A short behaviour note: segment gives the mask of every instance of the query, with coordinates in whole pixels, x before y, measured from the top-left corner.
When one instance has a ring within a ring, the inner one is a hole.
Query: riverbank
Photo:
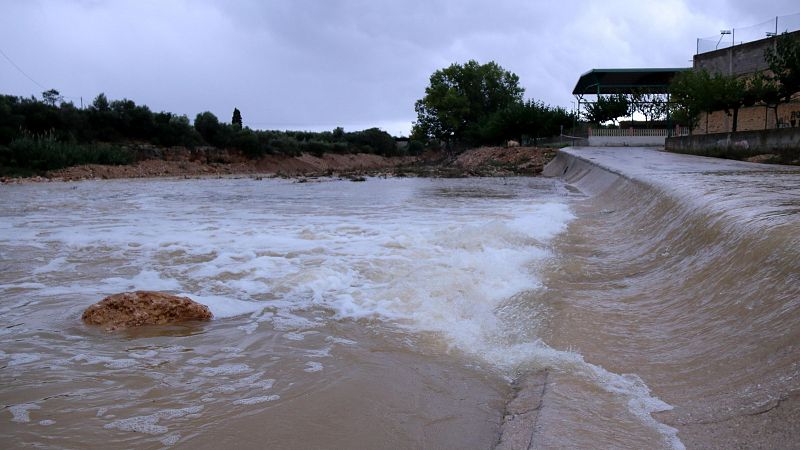
[[[481,147],[453,155],[443,152],[428,152],[419,156],[388,157],[372,154],[325,154],[318,156],[303,154],[299,156],[269,155],[252,160],[237,156],[216,159],[202,158],[193,158],[189,152],[174,152],[169,154],[169,158],[151,158],[142,160],[130,165],[82,165],[46,172],[43,176],[0,179],[2,183],[61,181],[73,181],[102,179],[173,177],[213,177],[237,175],[284,177],[342,176],[356,177],[370,175],[449,177],[535,175],[540,174],[543,168],[555,155],[554,149],[531,147]]]

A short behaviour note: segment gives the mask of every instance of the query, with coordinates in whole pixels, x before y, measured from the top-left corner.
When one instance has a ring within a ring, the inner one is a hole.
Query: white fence
[[[634,128],[620,129],[594,129],[590,128],[588,131],[588,142],[590,146],[664,146],[666,138],[672,136],[681,136],[690,134],[688,128],[680,127],[666,129],[638,129]]]
[[[645,137],[663,137],[689,135],[689,130],[685,127],[676,127],[668,129],[664,128],[652,129],[625,128],[607,129],[603,128],[597,129],[590,128],[588,131],[588,136],[609,137],[636,136]]]

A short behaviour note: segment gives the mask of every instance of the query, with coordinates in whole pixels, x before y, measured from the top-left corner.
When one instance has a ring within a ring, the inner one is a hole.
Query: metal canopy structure
[[[637,91],[644,91],[655,94],[667,94],[669,85],[673,77],[678,73],[691,70],[691,68],[631,68],[629,69],[593,69],[581,75],[572,93],[580,98],[584,95],[625,94],[631,94]]]

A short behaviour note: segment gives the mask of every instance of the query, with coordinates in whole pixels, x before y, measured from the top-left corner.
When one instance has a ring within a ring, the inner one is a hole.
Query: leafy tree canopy
[[[212,113],[208,111],[197,114],[194,123],[195,128],[205,141],[213,145],[217,145],[219,142],[219,138],[222,131],[222,127],[217,117]]]
[[[92,108],[98,111],[107,111],[110,109],[109,102],[107,98],[104,93],[100,93],[94,100],[92,104]]]
[[[765,57],[770,69],[773,74],[773,79],[779,83],[779,94],[783,102],[789,102],[792,95],[800,91],[800,38],[789,34],[783,34],[778,37],[774,48],[768,48],[765,53]]]
[[[572,126],[575,118],[573,114],[560,107],[552,107],[533,100],[514,103],[492,114],[483,124],[480,129],[481,144],[499,144],[511,139],[522,142],[524,137],[531,139],[550,137],[560,134],[562,129]]]
[[[55,107],[57,103],[61,103],[63,101],[63,97],[61,96],[59,91],[55,89],[50,89],[42,93],[42,98],[44,103]]]
[[[415,103],[415,109],[417,116],[412,135],[420,138],[424,137],[443,140],[449,143],[472,143],[479,138],[481,124],[492,114],[513,104],[521,102],[524,90],[519,84],[518,76],[504,69],[495,62],[484,64],[471,60],[464,64],[453,64],[432,74],[424,97]]]
[[[234,129],[241,130],[243,125],[243,121],[242,119],[241,112],[237,109],[239,108],[234,108],[233,114],[232,115],[232,119],[231,123],[234,128]]]
[[[587,104],[585,114],[585,119],[591,123],[598,124],[610,121],[616,123],[619,118],[628,115],[629,107],[629,102],[626,96],[622,94],[616,94],[618,95],[600,96],[599,95],[596,102]]]
[[[699,114],[703,112],[709,114],[715,111],[724,111],[733,116],[731,131],[737,131],[738,113],[739,109],[744,106],[751,106],[759,102],[769,106],[777,102],[777,85],[763,75],[758,75],[748,80],[733,76],[716,73],[712,75],[704,70],[683,72],[675,76],[670,86],[670,91],[677,118],[686,119],[691,126],[696,126]]]

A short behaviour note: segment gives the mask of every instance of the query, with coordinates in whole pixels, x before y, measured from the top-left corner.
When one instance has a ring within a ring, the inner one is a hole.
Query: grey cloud
[[[788,1],[773,2],[771,12],[755,2],[711,0],[697,3],[681,0],[646,2],[610,0],[602,2],[570,0],[558,1],[385,1],[337,0],[333,1],[179,0],[158,2],[133,0],[103,1],[40,0],[30,2],[0,1],[0,47],[35,79],[77,100],[82,95],[86,101],[103,90],[111,98],[127,97],[155,108],[190,115],[209,109],[227,122],[235,105],[243,112],[245,124],[259,128],[329,129],[340,124],[348,129],[380,126],[395,134],[407,133],[414,117],[413,102],[422,96],[430,73],[453,62],[494,60],[519,75],[527,96],[552,104],[570,107],[572,86],[581,73],[594,67],[688,66],[698,37],[713,33],[735,21],[745,24],[768,19],[770,14],[796,13]],[[29,95],[41,90],[4,61],[0,61],[0,85],[5,93]]]

